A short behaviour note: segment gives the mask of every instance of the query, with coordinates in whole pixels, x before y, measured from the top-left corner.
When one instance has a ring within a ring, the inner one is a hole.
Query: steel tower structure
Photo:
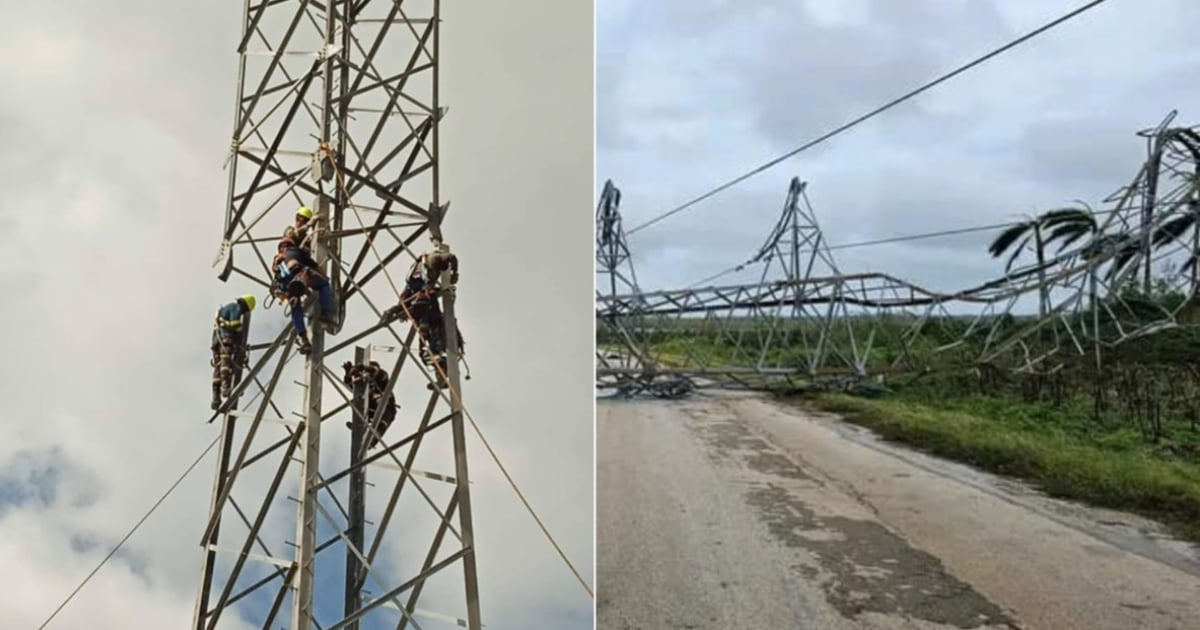
[[[440,0],[244,0],[233,135],[227,167],[229,178],[221,247],[215,264],[220,280],[255,285],[261,307],[251,334],[275,339],[250,346],[250,358],[231,395],[211,418],[222,433],[209,516],[202,538],[202,566],[193,625],[196,630],[241,627],[316,629],[481,626],[459,367],[459,342],[452,281],[443,273],[441,295],[447,359],[443,367],[420,359],[417,345],[428,341],[412,323],[384,323],[380,313],[397,304],[407,273],[429,242],[446,247],[440,227],[448,206],[439,195],[438,126],[445,113],[438,96]],[[332,322],[310,319],[311,353],[296,353],[296,336],[281,307],[267,299],[275,244],[301,205],[315,211],[313,253],[331,283],[340,311]],[[371,451],[364,448],[367,435],[378,432],[382,409],[367,417],[362,388],[344,383],[335,366],[368,361],[373,354],[384,361],[400,409],[394,424]]]
[[[637,366],[645,359],[639,355],[642,343],[627,337],[630,331],[636,334],[638,326],[633,325],[619,326],[617,322],[618,313],[626,317],[640,309],[637,299],[639,292],[636,275],[624,231],[622,217],[619,210],[621,193],[610,179],[604,184],[596,212],[596,289],[597,299],[604,296],[633,295],[633,302],[614,306],[608,316],[598,319],[597,325],[602,331],[602,336],[611,335],[609,342],[619,338],[624,351],[618,354],[606,353],[603,342],[597,346],[596,357],[599,366],[608,367],[615,362],[626,368]]]

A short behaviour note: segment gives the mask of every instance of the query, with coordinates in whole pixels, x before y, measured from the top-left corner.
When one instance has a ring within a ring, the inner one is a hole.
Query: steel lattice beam
[[[263,296],[256,323],[268,322],[275,342],[251,344],[250,369],[211,421],[220,419],[221,445],[203,543],[201,570],[193,629],[212,630],[237,622],[270,629],[285,621],[290,629],[481,626],[461,391],[454,288],[444,289],[439,300],[445,318],[446,388],[435,387],[437,366],[420,359],[421,334],[411,322],[384,323],[382,312],[396,303],[423,236],[444,243],[441,223],[448,208],[439,195],[438,129],[444,114],[438,95],[439,0],[376,2],[369,0],[246,0],[242,7],[243,35],[237,46],[239,69],[221,244],[215,264],[219,278],[269,287],[269,264],[280,236],[300,205],[316,211],[313,253],[332,283],[340,312],[329,323],[310,318],[311,354],[299,355],[284,308]],[[365,438],[378,431],[382,408],[368,418],[360,393],[343,384],[336,366],[368,357],[376,339],[390,347],[390,384],[401,407],[393,426],[370,452],[360,447]]]

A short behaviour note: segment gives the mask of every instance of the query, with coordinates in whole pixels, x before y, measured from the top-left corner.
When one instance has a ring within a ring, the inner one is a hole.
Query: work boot
[[[301,336],[299,340],[300,344],[298,350],[299,353],[307,356],[311,351],[311,344],[308,339],[306,335],[305,336]]]

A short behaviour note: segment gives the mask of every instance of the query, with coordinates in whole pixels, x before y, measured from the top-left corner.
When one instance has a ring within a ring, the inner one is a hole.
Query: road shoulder
[[[943,560],[948,570],[1016,614],[1023,624],[1037,628],[1185,628],[1200,616],[1200,603],[1194,598],[1200,584],[1196,576],[1120,547],[1031,508],[997,483],[988,489],[962,475],[956,476],[946,463],[914,453],[902,459],[849,438],[834,423],[791,406],[752,396],[727,396],[722,403],[753,432],[761,436],[817,476],[840,488],[910,544]]]

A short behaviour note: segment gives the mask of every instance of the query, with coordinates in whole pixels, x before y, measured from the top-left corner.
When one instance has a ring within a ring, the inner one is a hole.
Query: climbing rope
[[[475,420],[438,361],[433,361],[432,366],[451,393],[450,403],[457,402],[488,453],[541,531],[587,593],[590,598],[594,599],[593,591],[544,524],[483,434]],[[326,142],[320,142],[319,149],[332,166],[338,186],[345,196],[346,206],[350,208],[364,231],[368,231],[360,213],[351,201],[351,195],[345,184],[344,176],[333,156],[333,151]],[[374,234],[367,235],[367,244],[388,281],[407,320],[416,323],[396,284],[392,279],[381,256],[374,244]],[[416,325],[416,335],[428,346],[429,342],[421,331],[420,327]],[[418,257],[401,241],[401,247],[419,261]]]

